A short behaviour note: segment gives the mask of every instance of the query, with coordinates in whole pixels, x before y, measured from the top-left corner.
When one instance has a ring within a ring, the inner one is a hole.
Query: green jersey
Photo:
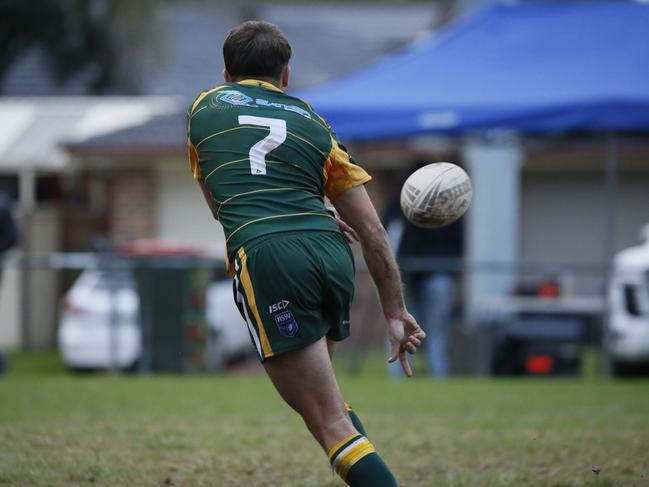
[[[223,226],[226,239],[226,258],[229,265],[238,249],[251,239],[277,232],[310,230],[339,231],[335,220],[325,206],[324,197],[333,197],[352,187],[362,184],[372,179],[363,169],[356,165],[329,126],[306,102],[288,95],[269,83],[256,80],[247,80],[236,83],[227,83],[200,94],[189,111],[188,133],[189,163],[194,176],[199,183],[215,217]]]

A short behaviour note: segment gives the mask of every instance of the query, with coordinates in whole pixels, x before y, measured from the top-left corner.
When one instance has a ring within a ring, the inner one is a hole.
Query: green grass
[[[333,477],[324,456],[297,417],[283,404],[264,376],[76,376],[66,374],[54,356],[21,356],[13,357],[11,372],[0,379],[0,486],[278,486],[338,486],[343,484]],[[562,486],[649,486],[649,381],[612,382],[593,380],[480,380],[456,379],[438,383],[422,377],[395,383],[375,373],[357,378],[343,376],[340,381],[347,399],[363,419],[373,442],[399,478],[402,486]],[[592,470],[594,465],[601,470],[598,476]]]

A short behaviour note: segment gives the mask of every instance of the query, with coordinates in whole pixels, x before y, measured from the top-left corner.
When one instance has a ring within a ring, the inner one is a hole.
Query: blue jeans
[[[438,377],[447,377],[450,371],[448,346],[451,324],[454,293],[454,282],[450,275],[442,273],[435,273],[407,280],[406,299],[409,310],[414,316],[427,334],[423,347],[428,374]],[[389,365],[390,375],[397,377],[404,376],[398,361]]]

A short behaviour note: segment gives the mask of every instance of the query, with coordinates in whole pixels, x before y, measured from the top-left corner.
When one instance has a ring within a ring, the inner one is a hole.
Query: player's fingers
[[[403,347],[407,352],[411,354],[415,354],[417,349],[417,347],[413,344],[409,342],[408,342],[404,344]]]
[[[421,341],[416,337],[414,336],[410,336],[408,339],[409,342],[415,346],[418,347],[421,345]]]
[[[412,371],[406,355],[404,351],[403,350],[397,355],[399,355],[399,359],[403,370],[407,377],[412,377]]]
[[[395,362],[399,356],[400,346],[401,345],[397,342],[393,342],[389,358],[388,357],[388,362],[391,363]]]
[[[420,340],[424,340],[426,338],[426,334],[422,329],[418,327],[418,329],[410,336],[413,336]]]
[[[354,229],[349,225],[341,219],[337,219],[337,224],[338,222],[339,227],[345,236],[345,237],[349,243],[353,243],[355,241],[359,241],[358,235]]]

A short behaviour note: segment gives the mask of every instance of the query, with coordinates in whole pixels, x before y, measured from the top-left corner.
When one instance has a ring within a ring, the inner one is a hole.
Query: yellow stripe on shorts
[[[247,266],[247,256],[242,246],[239,250],[238,254],[241,264],[241,268],[240,277],[249,307],[252,312],[257,325],[263,354],[265,358],[273,357],[274,353],[271,347],[262,321],[256,304],[255,296]]]

